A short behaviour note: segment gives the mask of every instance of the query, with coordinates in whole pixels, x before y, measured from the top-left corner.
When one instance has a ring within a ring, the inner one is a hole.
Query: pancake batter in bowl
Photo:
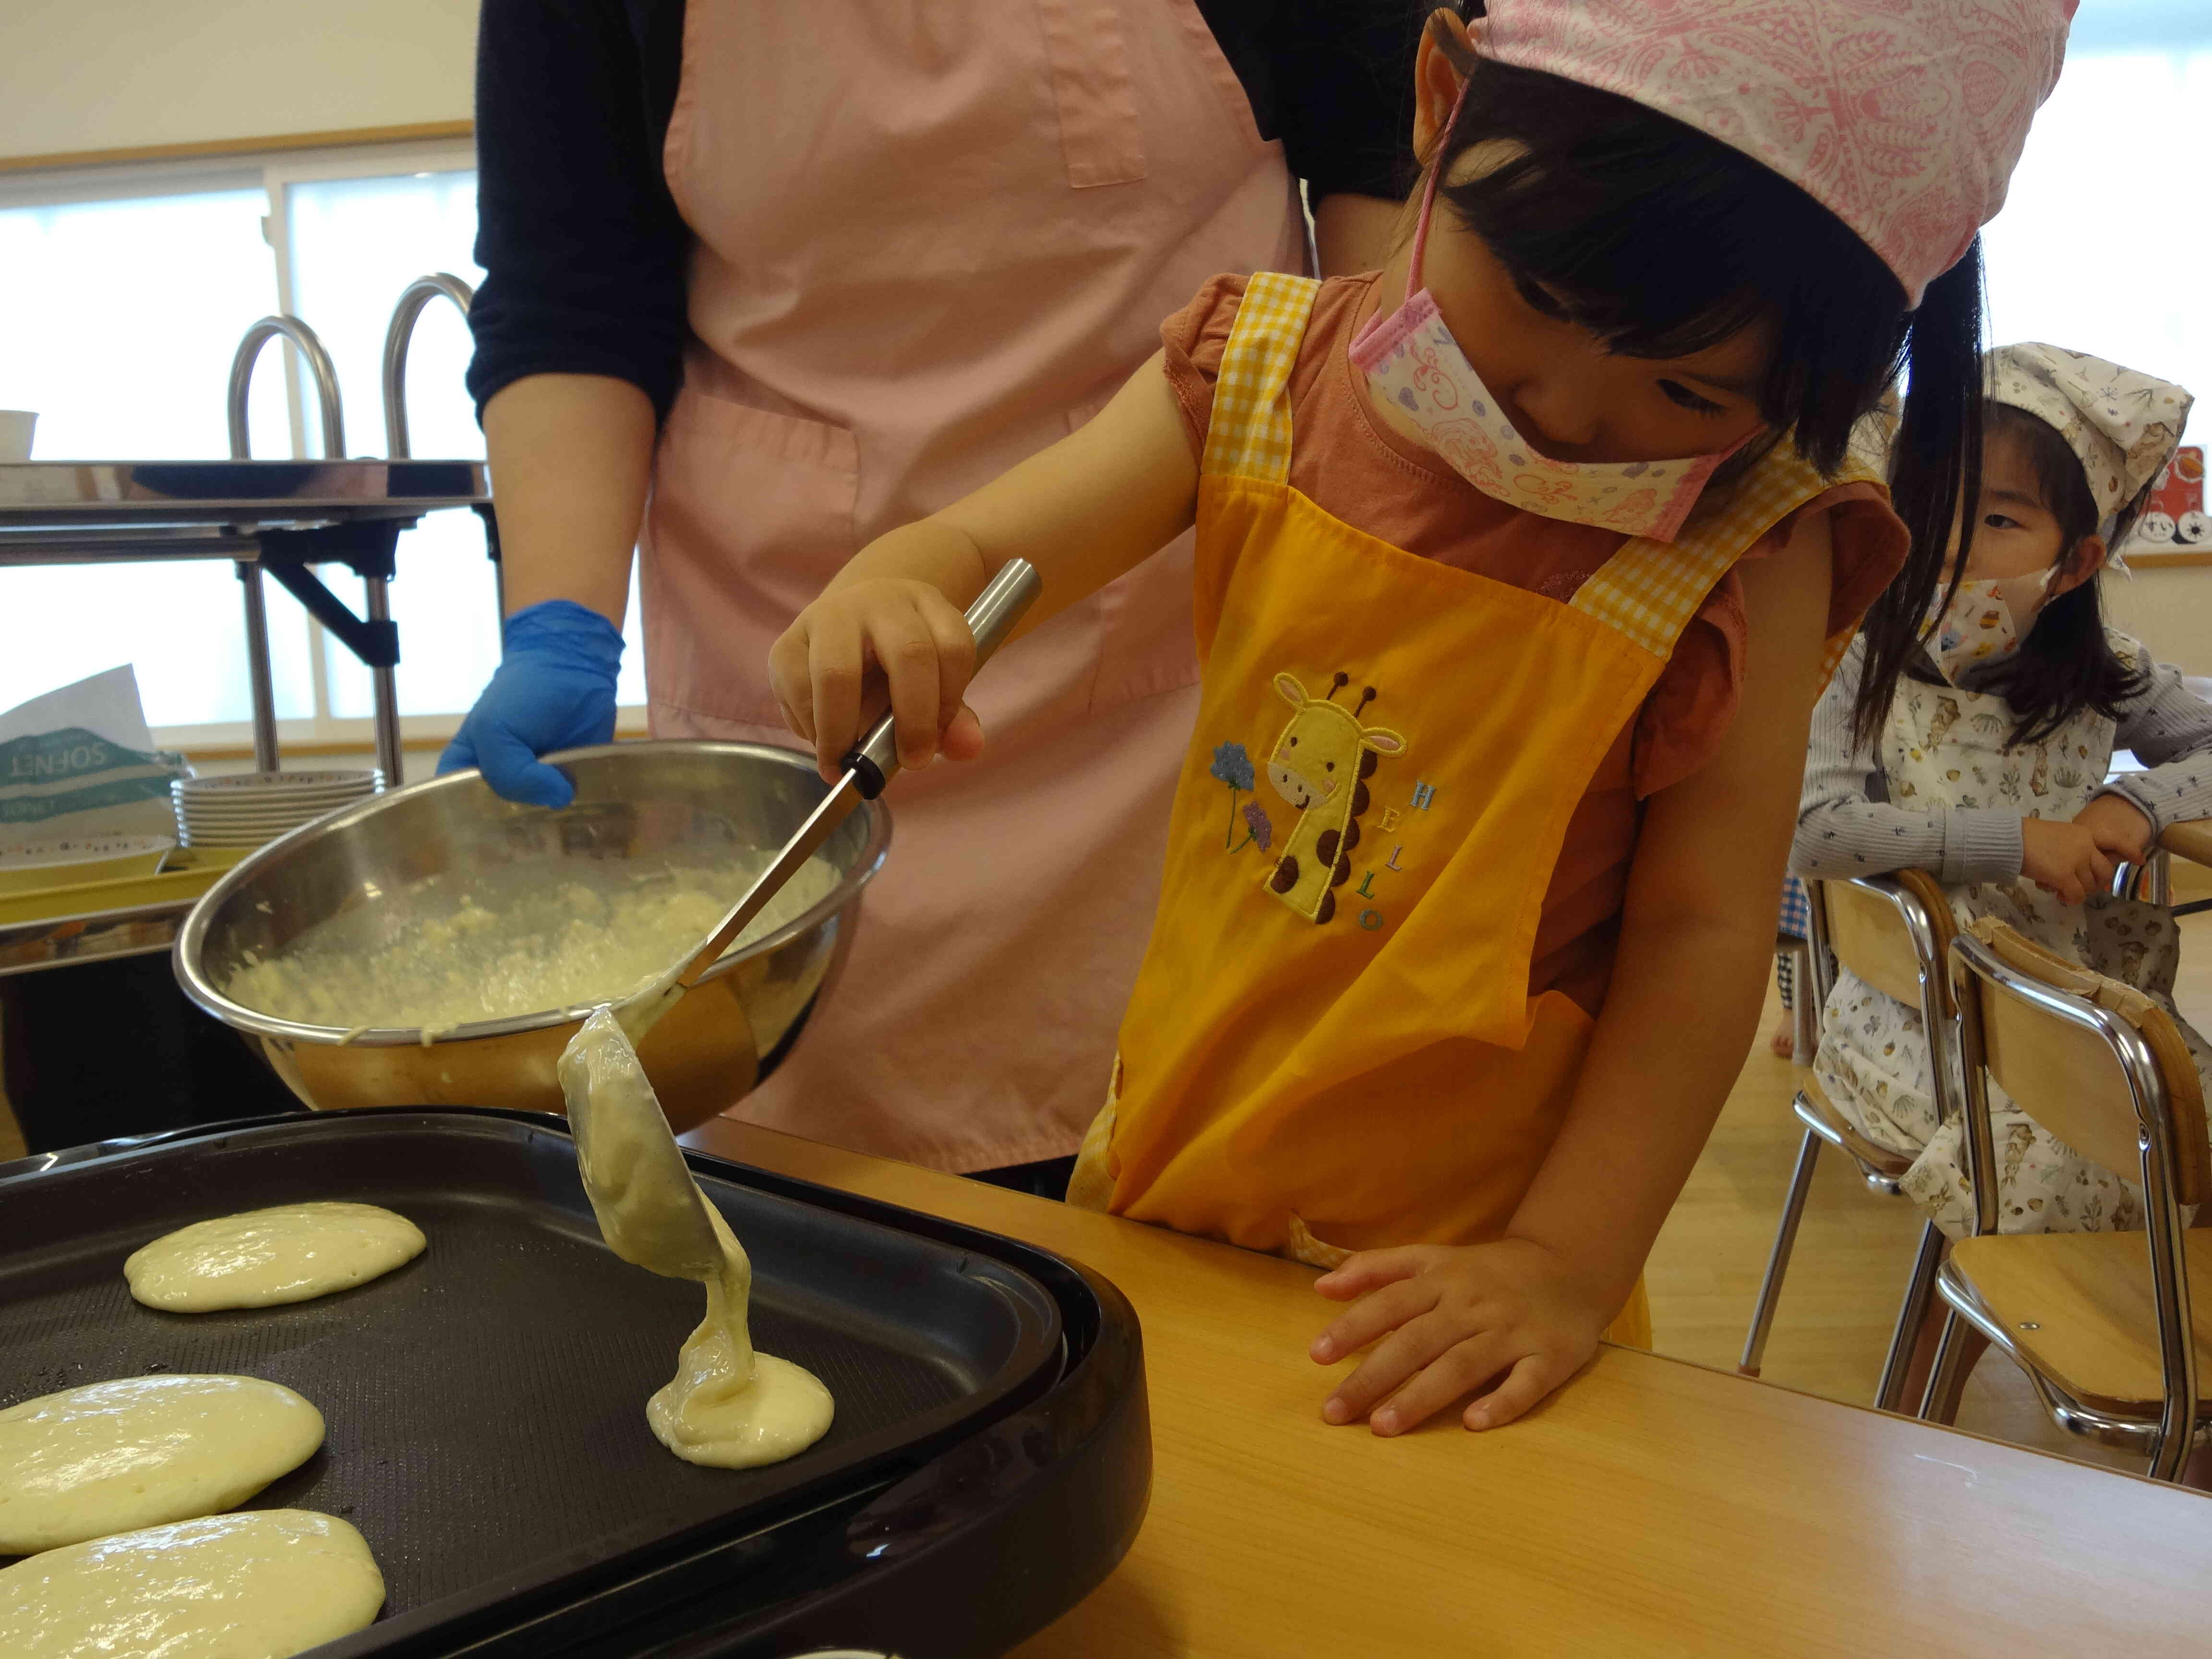
[[[835,1410],[830,1392],[810,1371],[751,1347],[747,1320],[751,1275],[749,1260],[719,1212],[698,1191],[669,1137],[662,1111],[629,1039],[611,1009],[601,1007],[588,1018],[562,1055],[558,1070],[584,1183],[608,1245],[623,1259],[666,1276],[701,1279],[707,1290],[707,1316],[682,1346],[677,1376],[649,1399],[646,1415],[655,1437],[677,1456],[698,1464],[737,1468],[780,1462],[807,1449],[829,1430]]]
[[[615,1000],[662,974],[681,953],[702,942],[773,856],[766,852],[747,860],[639,873],[619,866],[434,877],[389,898],[311,927],[273,958],[248,957],[222,990],[241,1006],[298,1023],[355,1030],[375,1027],[441,1031],[475,1023]],[[731,948],[740,948],[794,920],[834,891],[841,875],[834,865],[817,857],[797,872]],[[405,925],[392,926],[392,905]]]

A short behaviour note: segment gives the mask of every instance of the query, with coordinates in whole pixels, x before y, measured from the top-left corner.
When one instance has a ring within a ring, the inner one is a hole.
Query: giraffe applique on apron
[[[1566,602],[1412,555],[1328,514],[1288,484],[1292,435],[1286,390],[1316,285],[1265,273],[1251,279],[1224,353],[1200,470],[1194,608],[1204,683],[1197,729],[1177,787],[1160,909],[1121,1036],[1114,1091],[1085,1141],[1070,1201],[1326,1266],[1358,1249],[1404,1243],[1478,1243],[1500,1235],[1550,1147],[1578,1073],[1594,1022],[1565,994],[1528,995],[1531,954],[1547,889],[1572,813],[1712,586],[1766,531],[1836,483],[1781,447],[1700,509],[1670,544],[1632,538]]]
[[[1336,914],[1336,889],[1346,880],[1371,797],[1367,783],[1381,756],[1404,754],[1407,741],[1395,731],[1361,725],[1360,715],[1376,691],[1366,686],[1355,706],[1341,708],[1334,699],[1348,684],[1349,675],[1339,672],[1325,697],[1310,697],[1294,674],[1278,674],[1274,687],[1294,711],[1266,762],[1266,777],[1273,792],[1297,814],[1283,849],[1266,878],[1267,887],[1299,913],[1321,924]],[[1256,839],[1264,820],[1272,840],[1272,822],[1262,816],[1248,818],[1248,832]]]
[[[2108,775],[2117,731],[2112,717],[2084,709],[2056,732],[2032,743],[2008,744],[2017,717],[2002,696],[1909,678],[1901,681],[1879,744],[1893,805],[1912,811],[1997,809],[2041,820],[2070,820],[2082,810]],[[1901,1185],[1951,1237],[1972,1232],[1974,1215],[1959,1121],[1940,1121],[1929,1089],[1930,1060],[1920,1013],[1840,969],[1822,1015],[1822,1039],[1814,1068],[1830,1100],[1876,1144],[1915,1158]],[[2102,894],[2072,907],[2022,878],[1948,886],[1953,911],[1962,930],[1981,915],[1996,918],[2062,957],[2129,984],[2166,1006],[2204,1070],[2209,1055],[2202,1039],[2173,1006],[2172,994],[2179,963],[2179,932],[2171,913],[2150,904]],[[1993,1081],[1989,1085],[2000,1188],[2000,1230],[2006,1232],[2133,1231],[2143,1226],[2140,1185],[2084,1158],[2027,1118]],[[2132,667],[2146,668],[2141,647],[2115,636],[2113,644]]]

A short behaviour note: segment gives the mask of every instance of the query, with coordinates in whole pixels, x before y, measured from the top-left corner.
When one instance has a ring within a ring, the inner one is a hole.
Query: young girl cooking
[[[960,610],[1011,556],[1038,566],[1045,612],[1095,590],[1196,520],[1200,713],[1174,805],[1160,908],[1070,1201],[1328,1267],[1322,1293],[1352,1304],[1312,1345],[1322,1364],[1376,1346],[1325,1401],[1324,1418],[1400,1433],[1475,1389],[1468,1427],[1510,1421],[1575,1373],[1604,1333],[1648,1342],[1640,1266],[1739,1068],[1759,1009],[1806,726],[1830,655],[1866,612],[1876,684],[1893,674],[1927,605],[1978,411],[1976,228],[1998,207],[2032,113],[2056,77],[2066,27],[2061,0],[2002,0],[1961,17],[1942,0],[1894,0],[1851,48],[1822,33],[1838,8],[1686,0],[1662,27],[1629,0],[1494,0],[1480,21],[1436,14],[1416,64],[1416,148],[1429,161],[1417,229],[1382,273],[1357,279],[1217,278],[1163,329],[1164,352],[1081,431],[953,507],[866,546],[774,648],[773,677],[792,722],[833,776],[879,675],[908,766],[976,753],[991,713],[989,676],[964,705],[972,653]],[[1905,358],[1911,369],[1896,514],[1848,439]],[[1832,112],[1880,110],[1900,74],[1915,88],[1909,120],[1838,122]],[[1788,13],[1796,32],[1731,29],[1750,10]],[[1908,526],[1934,541],[1908,564]]]
[[[2167,823],[2212,816],[2212,709],[2186,690],[2179,673],[2104,623],[2096,577],[2179,441],[2191,398],[2182,388],[2082,354],[2027,343],[1991,352],[1980,494],[1963,570],[1951,547],[1949,599],[1875,726],[1853,724],[1864,654],[1855,644],[1815,713],[1792,866],[1800,876],[1836,879],[1917,866],[1948,884],[1960,921],[1994,915],[2071,961],[2124,981],[2172,1006],[2179,934],[2167,912],[2110,894],[2116,863],[2139,861]],[[1973,1208],[1964,1182],[1960,1121],[1937,1122],[1926,1038],[1917,1012],[1842,971],[1826,1006],[1814,1072],[1834,1104],[1872,1141],[1916,1158],[1903,1186],[1952,1237],[1972,1231]],[[1991,1085],[2002,1231],[2138,1230],[2143,1224],[2139,1189],[2071,1152],[2010,1107]],[[2114,748],[2130,748],[2151,769],[2107,780]],[[2202,1070],[2212,1055],[2176,1013]]]

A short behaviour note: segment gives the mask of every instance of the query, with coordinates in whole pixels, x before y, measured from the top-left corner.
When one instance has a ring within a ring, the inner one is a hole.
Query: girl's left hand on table
[[[1508,1238],[1476,1246],[1416,1245],[1358,1253],[1316,1283],[1322,1296],[1354,1304],[1316,1340],[1310,1352],[1317,1364],[1332,1364],[1372,1341],[1376,1346],[1327,1401],[1322,1415],[1332,1424],[1366,1419],[1377,1435],[1402,1434],[1480,1387],[1497,1382],[1466,1407],[1462,1419],[1470,1431],[1510,1423],[1573,1376],[1591,1358],[1611,1317],[1554,1253],[1529,1239]]]

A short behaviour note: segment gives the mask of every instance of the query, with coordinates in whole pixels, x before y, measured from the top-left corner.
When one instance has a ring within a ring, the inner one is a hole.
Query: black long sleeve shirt
[[[686,322],[685,267],[690,236],[665,184],[660,160],[680,75],[684,0],[483,0],[477,71],[479,233],[475,257],[487,274],[470,316],[477,349],[467,380],[478,407],[510,382],[543,372],[606,375],[638,385],[664,416],[681,380]],[[1410,176],[1411,68],[1425,7],[1419,0],[1195,0],[1246,92],[1262,136],[1283,140],[1287,164],[1316,202],[1331,193],[1401,195]]]

